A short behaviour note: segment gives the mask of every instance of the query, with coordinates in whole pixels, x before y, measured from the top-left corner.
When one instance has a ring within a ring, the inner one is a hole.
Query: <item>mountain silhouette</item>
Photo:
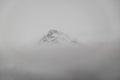
[[[50,29],[52,30],[49,30],[47,34],[46,34],[40,39],[39,43],[42,44],[78,44],[79,42],[77,40],[73,39],[63,32],[59,31],[55,29]]]

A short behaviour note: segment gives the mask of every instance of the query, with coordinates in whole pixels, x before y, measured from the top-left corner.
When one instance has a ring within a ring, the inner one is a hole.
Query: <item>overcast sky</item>
[[[41,36],[46,33],[50,29],[56,29],[64,32],[71,36],[78,38],[80,41],[84,42],[99,41],[103,41],[110,40],[114,38],[119,36],[120,28],[120,14],[120,10],[119,12],[120,7],[120,5],[119,7],[120,1],[118,0],[1,0],[0,5],[0,15],[1,19],[0,32],[1,42],[3,43],[7,43],[11,44],[15,43],[22,44],[29,44],[34,42],[40,39]]]

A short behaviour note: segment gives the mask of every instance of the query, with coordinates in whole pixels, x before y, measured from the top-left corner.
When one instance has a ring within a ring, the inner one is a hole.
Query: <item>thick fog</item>
[[[59,46],[53,47],[49,46],[45,47],[41,47],[38,45],[33,46],[31,47],[29,46],[25,47],[13,48],[9,48],[2,52],[0,60],[0,79],[3,80],[59,80],[57,79],[62,80],[119,80],[120,78],[120,60],[119,55],[120,57],[119,51],[120,53],[119,46],[120,48],[120,43],[119,41],[115,41],[117,42],[103,43],[91,45],[86,45],[80,44],[82,45],[73,46],[67,45],[63,47],[64,46]]]
[[[1,0],[0,14],[1,26],[0,28],[1,36],[3,40],[4,44],[7,43],[14,45],[15,44],[19,44],[17,45],[24,44],[30,44],[39,39],[41,36],[42,35],[47,32],[47,30],[55,28],[56,29],[60,30],[69,34],[75,37],[78,37],[80,41],[85,42],[104,41],[110,40],[115,38],[119,36],[119,30],[120,22],[119,24],[120,19],[119,12],[120,14],[119,7],[119,1],[115,0],[114,1],[112,0],[86,0],[85,1],[81,0],[69,0],[71,1],[65,0],[50,0],[52,1],[46,0],[47,1],[39,0],[28,0]]]
[[[120,30],[120,25],[119,20],[120,22],[119,8],[120,8],[119,4],[120,4],[118,0],[61,0],[0,0],[0,80],[119,80],[120,78]],[[71,44],[54,46],[50,45],[43,47],[37,43],[46,32],[51,29],[56,29],[62,31],[78,40],[80,44],[71,45]]]

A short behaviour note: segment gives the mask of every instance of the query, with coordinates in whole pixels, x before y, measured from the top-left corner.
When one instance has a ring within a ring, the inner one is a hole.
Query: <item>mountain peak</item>
[[[48,31],[48,34],[53,34],[61,32],[60,31],[53,29],[52,29]]]
[[[46,44],[44,43],[50,44],[63,43],[63,44],[74,43],[79,43],[75,40],[74,40],[66,34],[62,32],[55,29],[50,29],[52,30],[49,30],[47,34],[43,36],[40,40],[40,44]]]

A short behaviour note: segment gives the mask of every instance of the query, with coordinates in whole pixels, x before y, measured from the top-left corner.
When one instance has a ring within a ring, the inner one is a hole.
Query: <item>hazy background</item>
[[[88,43],[98,41],[105,41],[113,39],[120,36],[119,32],[120,28],[120,22],[119,24],[120,18],[119,14],[120,14],[119,8],[120,8],[119,4],[120,4],[119,0],[0,0],[0,14],[0,19],[1,27],[0,25],[1,40],[3,44],[23,44],[30,44],[40,39],[40,37],[50,29],[57,29],[78,38],[82,42]]]
[[[71,80],[77,80],[81,79],[88,80],[119,80],[120,68],[119,50],[120,44],[120,16],[120,8],[119,4],[120,4],[119,0],[0,0],[0,80],[39,80],[43,78],[42,80],[56,80],[55,78],[63,80]],[[81,42],[79,46],[72,48],[68,47],[64,49],[65,48],[51,49],[53,50],[39,48],[41,47],[35,43],[45,34],[46,34],[49,29],[56,29],[66,33],[70,36],[77,38]],[[86,45],[81,43],[87,43],[85,44],[94,43],[96,44]],[[30,44],[36,44],[33,46]]]

